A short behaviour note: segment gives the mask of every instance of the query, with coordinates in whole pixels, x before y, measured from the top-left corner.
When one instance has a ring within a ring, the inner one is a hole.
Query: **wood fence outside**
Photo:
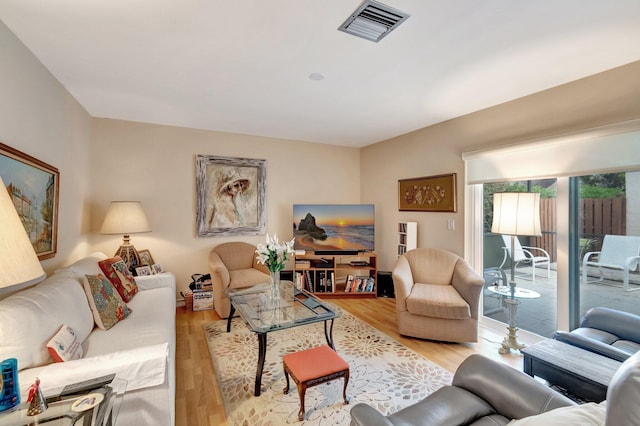
[[[579,222],[578,226],[580,237],[589,240],[588,251],[600,251],[604,235],[626,235],[626,197],[621,197],[606,199],[579,199]],[[549,253],[552,262],[557,260],[556,240],[557,236],[556,227],[556,197],[555,198],[541,199],[540,208],[542,237],[531,237],[529,245],[542,248]]]
[[[549,253],[552,262],[556,262],[557,256],[556,241],[557,237],[556,216],[556,198],[540,199],[540,217],[542,236],[540,237],[530,237],[530,246],[542,248]],[[532,253],[535,255],[540,255],[540,253]]]
[[[619,235],[626,235],[626,197],[617,197],[610,199],[580,199],[580,213],[581,211],[580,224],[580,231],[581,235],[592,236],[603,236],[608,234]]]

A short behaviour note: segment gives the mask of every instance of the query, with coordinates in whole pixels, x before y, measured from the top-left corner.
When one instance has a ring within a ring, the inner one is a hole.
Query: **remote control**
[[[111,383],[115,377],[115,373],[107,375],[72,384],[65,386],[59,396],[61,397],[84,392],[101,387],[102,386]]]

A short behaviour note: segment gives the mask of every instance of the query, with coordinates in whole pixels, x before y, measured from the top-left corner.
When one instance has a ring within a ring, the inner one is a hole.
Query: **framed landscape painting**
[[[266,160],[223,157],[219,157],[207,155],[196,155],[196,207],[197,237],[240,235],[260,235],[265,233],[266,225],[265,193],[266,171]]]
[[[447,212],[456,212],[456,173],[399,180],[399,211],[405,211]]]
[[[57,250],[57,231],[59,187],[59,173],[58,169],[37,159],[4,144],[0,143],[0,174],[37,255],[40,260],[54,257]]]

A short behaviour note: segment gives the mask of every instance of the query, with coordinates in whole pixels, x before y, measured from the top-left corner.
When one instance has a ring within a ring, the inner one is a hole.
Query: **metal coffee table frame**
[[[312,294],[297,288],[289,281],[280,281],[280,300],[274,300],[270,299],[270,284],[262,284],[248,289],[227,291],[227,295],[231,303],[231,308],[227,323],[227,332],[230,332],[233,315],[237,311],[250,328],[258,336],[258,363],[256,373],[254,395],[258,397],[261,393],[261,382],[267,347],[267,333],[319,322],[324,322],[324,332],[327,343],[331,348],[335,349],[332,336],[334,319],[341,315],[341,311],[336,307],[316,297]]]

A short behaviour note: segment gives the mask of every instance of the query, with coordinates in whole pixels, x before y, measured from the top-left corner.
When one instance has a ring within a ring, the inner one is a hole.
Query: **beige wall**
[[[0,21],[0,131],[0,142],[10,146],[58,168],[60,172],[60,187],[57,256],[43,262],[44,269],[49,273],[66,263],[84,255],[88,249],[88,210],[85,202],[88,198],[90,178],[89,157],[91,118],[86,112],[64,88]]]
[[[120,245],[121,237],[98,234],[106,210],[111,200],[141,200],[151,223],[152,233],[132,235],[132,243],[139,249],[149,249],[155,261],[176,274],[179,290],[188,286],[191,274],[207,272],[207,255],[212,247],[223,242],[240,240],[255,243],[264,242],[264,236],[195,238],[195,154],[260,159],[266,159],[267,233],[277,234],[281,240],[292,238],[292,203],[358,203],[360,199],[360,149],[209,131],[204,131],[113,120],[94,119],[91,158],[91,194],[88,200],[91,210],[92,248],[111,254]]]
[[[363,148],[361,155],[362,185],[361,200],[385,207],[377,210],[376,250],[381,261],[380,268],[390,270],[395,263],[397,238],[396,231],[398,221],[418,221],[418,246],[443,247],[460,255],[464,255],[464,163],[461,156],[464,151],[515,143],[576,130],[640,118],[640,61],[625,66],[429,127],[386,141]],[[397,179],[452,173],[458,173],[458,213],[418,213],[398,211]],[[448,218],[455,219],[455,231],[447,231]]]

